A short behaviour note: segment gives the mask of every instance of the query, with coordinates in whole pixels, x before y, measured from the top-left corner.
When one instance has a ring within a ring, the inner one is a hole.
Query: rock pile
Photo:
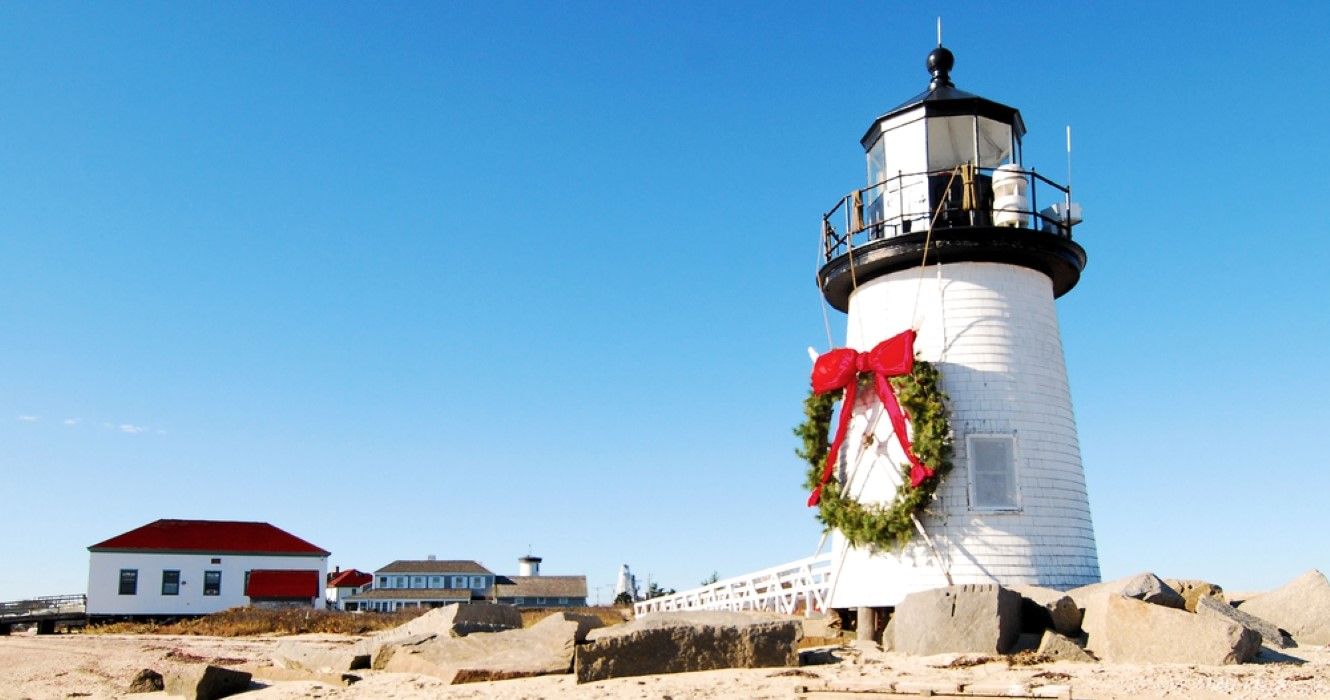
[[[1330,644],[1330,584],[1323,573],[1317,570],[1311,570],[1275,591],[1250,597],[1240,605],[1239,610],[1250,615],[1266,620],[1283,629],[1298,643],[1318,645]]]
[[[1252,660],[1261,649],[1330,643],[1330,581],[1314,570],[1278,590],[1250,597],[1237,608],[1226,600],[1222,587],[1201,580],[1165,580],[1148,573],[1065,591],[1029,586],[963,585],[918,592],[907,596],[894,610],[883,637],[890,650],[908,654],[1034,654],[1043,659],[1088,662],[1099,660],[1124,663],[1236,664]],[[516,608],[474,602],[437,609],[401,627],[351,645],[309,640],[279,644],[274,660],[280,667],[315,674],[342,674],[360,668],[429,675],[454,684],[554,674],[574,674],[578,684],[619,677],[724,669],[799,666],[799,646],[806,625],[816,636],[837,637],[840,631],[830,618],[808,620],[763,613],[695,612],[659,613],[609,628],[593,616],[560,611],[525,629]],[[167,677],[167,692],[193,689],[188,697],[219,697],[203,687],[221,683],[227,670],[204,666],[190,671],[198,678]]]
[[[530,628],[472,634],[462,637],[438,637],[425,642],[410,642],[388,645],[374,658],[375,667],[386,671],[417,673],[433,676],[451,684],[457,684],[566,673],[572,671],[574,654],[578,643],[585,641],[588,631],[604,625],[597,617],[566,612],[560,612],[543,619]]]
[[[1052,658],[1137,663],[1235,664],[1252,660],[1264,645],[1273,649],[1287,648],[1297,643],[1330,644],[1330,583],[1319,571],[1311,571],[1276,591],[1253,596],[1236,608],[1226,601],[1222,588],[1210,582],[1194,580],[1163,580],[1150,572],[1063,592],[1031,586],[964,585],[909,594],[894,611],[884,641],[892,650],[908,654],[969,653],[1009,653],[1038,646],[1038,653]]]

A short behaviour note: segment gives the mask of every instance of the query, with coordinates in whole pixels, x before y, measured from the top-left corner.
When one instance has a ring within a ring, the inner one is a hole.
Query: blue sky
[[[1319,3],[930,4],[889,2],[805,6],[773,3],[55,4],[0,5],[0,489],[0,599],[84,590],[88,545],[160,517],[267,520],[333,551],[332,563],[369,570],[399,558],[473,558],[504,574],[531,548],[547,573],[585,573],[602,598],[622,562],[670,587],[690,587],[714,571],[730,576],[812,554],[818,538],[792,449],[809,367],[805,347],[826,348],[820,298],[813,280],[819,215],[864,178],[859,137],[875,116],[923,89],[936,16],[942,15],[957,86],[1020,108],[1029,128],[1025,162],[1064,180],[1063,125],[1075,129],[1075,192],[1087,215],[1077,235],[1091,257],[1081,284],[1058,304],[1103,571],[1109,578],[1142,570],[1212,579],[1231,589],[1271,587],[1325,560],[1327,372],[1330,169],[1327,7]]]

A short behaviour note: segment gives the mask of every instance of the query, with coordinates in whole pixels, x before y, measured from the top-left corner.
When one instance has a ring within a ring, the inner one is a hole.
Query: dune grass
[[[306,609],[269,609],[240,607],[201,617],[167,622],[122,622],[91,626],[86,629],[87,634],[148,634],[232,637],[257,636],[281,636],[314,633],[361,635],[394,628],[426,612],[427,608],[411,609],[395,613],[352,613]],[[522,611],[523,626],[529,626],[549,615],[563,610],[597,616],[607,625],[619,624],[628,619],[625,610],[609,607],[587,607],[567,609],[538,609]]]

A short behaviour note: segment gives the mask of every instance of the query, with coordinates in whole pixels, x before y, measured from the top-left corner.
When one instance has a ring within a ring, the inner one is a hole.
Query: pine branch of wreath
[[[938,486],[952,468],[952,432],[946,406],[948,397],[940,390],[938,369],[931,363],[916,359],[910,374],[889,379],[910,422],[912,447],[920,460],[934,469],[935,473],[917,488],[911,488],[908,477],[908,464],[902,465],[900,485],[890,507],[863,504],[842,495],[842,484],[834,478],[824,486],[816,517],[826,530],[839,529],[853,546],[884,550],[895,550],[911,541],[915,533],[912,515],[922,515],[933,500]],[[794,452],[809,464],[804,488],[812,489],[818,485],[829,447],[829,428],[836,404],[843,396],[840,391],[817,394],[811,391],[804,402],[804,421],[792,430],[802,443]],[[872,382],[872,374],[864,373],[859,376],[860,383]]]

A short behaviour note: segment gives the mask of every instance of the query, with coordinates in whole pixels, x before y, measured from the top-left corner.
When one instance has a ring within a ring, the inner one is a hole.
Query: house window
[[[217,564],[221,564],[221,558],[211,558],[211,562],[210,563],[215,565]]]
[[[973,435],[966,438],[970,470],[971,503],[973,508],[987,510],[1019,510],[1015,463],[1015,438],[1010,435]]]
[[[411,588],[425,588],[426,584],[426,576],[413,576],[411,582]]]
[[[467,577],[455,575],[451,577],[452,580],[451,587],[459,589],[463,588],[467,588]]]
[[[121,569],[119,575],[119,587],[118,589],[119,595],[136,595],[137,591],[137,583],[138,569]]]
[[[543,605],[546,603],[546,599],[543,597],[537,597],[535,600],[535,604],[539,605]]]
[[[470,588],[475,589],[483,589],[485,586],[485,578],[482,576],[470,576]]]
[[[389,588],[389,578],[386,576],[379,576],[379,588]]]
[[[568,605],[569,601],[569,599],[565,597],[560,597],[558,601],[560,605]]]
[[[437,589],[439,588],[443,588],[444,584],[444,576],[429,576],[429,587]]]
[[[163,570],[162,577],[161,595],[166,596],[175,596],[179,594],[180,580],[180,570]]]
[[[515,597],[514,599],[514,603],[518,605],[524,604],[525,600],[524,597]]]
[[[204,571],[203,596],[219,596],[221,583],[221,571]]]
[[[394,586],[395,588],[402,589],[408,588],[408,576],[395,576]]]

